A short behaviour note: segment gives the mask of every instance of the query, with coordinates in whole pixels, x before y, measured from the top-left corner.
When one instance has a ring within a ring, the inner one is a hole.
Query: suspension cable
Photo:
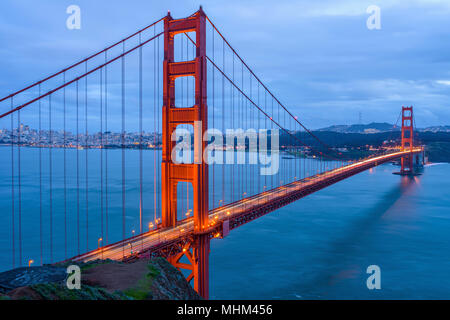
[[[73,83],[78,81],[83,78],[95,72],[100,69],[125,56],[142,46],[161,36],[165,32],[161,32],[153,37],[147,40],[112,59],[100,65],[69,81],[62,85],[58,86],[58,87],[27,102],[0,115],[0,119],[25,107],[43,98],[48,96]]]
[[[336,152],[315,135],[305,126],[298,120],[298,117],[293,116],[291,112],[284,106],[256,75],[253,71],[244,61],[222,34],[213,23],[209,18],[207,15],[206,18],[214,29],[237,57],[238,57],[248,70],[255,78],[274,99],[298,124],[321,144],[327,149]]]
[[[47,81],[82,64],[89,60],[90,60],[99,55],[106,52],[111,49],[131,38],[139,34],[160,22],[166,18],[163,17],[151,24],[143,28],[131,35],[121,40],[102,50],[76,63],[53,74],[24,88],[13,93],[5,97],[0,99],[0,103],[1,102],[34,87]]]

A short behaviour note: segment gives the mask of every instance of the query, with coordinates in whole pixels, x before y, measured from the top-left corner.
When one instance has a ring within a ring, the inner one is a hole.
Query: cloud
[[[436,83],[441,85],[450,86],[450,80],[437,80]]]

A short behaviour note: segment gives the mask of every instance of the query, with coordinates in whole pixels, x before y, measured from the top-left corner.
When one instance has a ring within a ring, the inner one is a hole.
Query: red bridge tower
[[[177,182],[187,182],[192,184],[193,190],[194,237],[185,246],[179,254],[169,258],[170,262],[179,269],[187,269],[191,271],[187,281],[194,280],[194,288],[203,298],[207,299],[209,295],[209,259],[210,243],[209,234],[204,231],[208,226],[208,167],[202,156],[207,144],[202,139],[207,129],[207,91],[206,40],[206,17],[200,6],[200,10],[190,17],[182,19],[174,19],[168,14],[164,22],[163,102],[162,160],[162,227],[175,227],[177,223]],[[188,124],[194,126],[194,164],[178,164],[173,162],[171,153],[175,143],[172,139],[172,135],[179,124]],[[174,36],[179,33],[196,32],[196,56],[193,61],[174,62]],[[182,108],[175,106],[175,78],[193,76],[195,80],[195,106]],[[179,262],[182,256],[186,256],[191,264]]]
[[[413,165],[413,153],[412,151],[414,146],[413,141],[413,107],[406,107],[402,106],[402,118],[401,141],[401,151],[410,151],[409,155],[401,158],[401,174],[412,174],[414,166]]]

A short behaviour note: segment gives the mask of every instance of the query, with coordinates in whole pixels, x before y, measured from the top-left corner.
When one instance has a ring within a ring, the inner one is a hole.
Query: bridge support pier
[[[168,14],[164,21],[164,54],[163,77],[163,102],[162,161],[162,227],[175,227],[177,223],[177,184],[181,181],[191,183],[193,188],[193,201],[194,237],[183,251],[169,258],[170,262],[179,269],[187,269],[192,271],[186,280],[193,280],[194,288],[203,298],[207,299],[209,295],[209,234],[203,231],[208,228],[208,168],[204,154],[207,144],[203,137],[207,129],[207,98],[206,33],[206,16],[201,8],[194,15],[183,19],[174,19]],[[183,164],[174,162],[172,158],[172,151],[175,146],[172,136],[176,129],[181,124],[193,125],[194,131],[194,163]],[[174,62],[174,35],[195,31],[196,58],[191,61]],[[181,107],[175,105],[175,79],[179,77],[190,77],[195,77],[195,106]],[[183,256],[187,257],[189,263],[179,262]]]
[[[191,271],[190,272],[185,279],[189,282],[193,282],[192,284],[194,288],[203,298],[208,299],[209,295],[209,262],[210,242],[210,238],[209,234],[203,234],[199,235],[195,235],[193,239],[183,248],[181,252],[168,258],[168,261],[182,272],[182,269]],[[185,257],[186,262],[181,261]]]
[[[194,253],[194,289],[203,297],[207,299],[209,296],[209,259],[210,243],[210,239],[208,234],[204,234],[202,235],[196,236],[195,242]]]

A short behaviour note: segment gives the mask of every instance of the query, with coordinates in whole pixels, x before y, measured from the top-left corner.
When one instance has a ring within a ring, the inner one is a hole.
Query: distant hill
[[[318,131],[322,131],[342,133],[351,133],[370,134],[395,131],[400,131],[400,126],[396,126],[395,128],[393,124],[385,123],[380,123],[372,122],[374,123],[366,124],[340,125],[335,125],[315,130]],[[420,132],[435,132],[433,133],[442,132],[450,132],[450,125],[443,126],[434,126],[423,128],[416,129]]]
[[[384,132],[395,131],[400,130],[398,126],[394,128],[394,124],[384,123],[378,123],[372,122],[374,123],[366,124],[340,125],[335,125],[328,127],[319,129],[316,131],[323,131],[343,133],[357,133],[368,134]]]
[[[433,126],[422,129],[419,129],[419,131],[426,132],[450,132],[450,126],[448,125],[446,126]]]

